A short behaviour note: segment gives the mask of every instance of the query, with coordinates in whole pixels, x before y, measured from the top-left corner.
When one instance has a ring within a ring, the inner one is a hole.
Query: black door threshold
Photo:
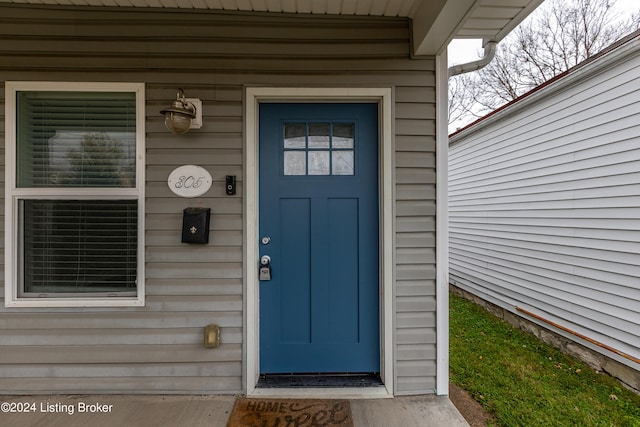
[[[256,388],[350,388],[379,387],[383,386],[379,373],[353,373],[331,374],[312,374],[307,373],[303,374],[261,374]]]

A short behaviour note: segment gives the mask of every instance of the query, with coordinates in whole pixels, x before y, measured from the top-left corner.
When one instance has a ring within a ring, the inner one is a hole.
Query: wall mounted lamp
[[[178,89],[177,96],[170,107],[159,111],[165,116],[164,123],[168,130],[176,134],[184,134],[190,129],[199,129],[202,125],[202,103],[200,99],[194,98],[185,98],[183,89]]]

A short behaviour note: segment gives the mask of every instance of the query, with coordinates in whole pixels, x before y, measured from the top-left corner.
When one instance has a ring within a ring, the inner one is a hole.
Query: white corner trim
[[[255,388],[259,375],[259,314],[257,264],[258,256],[258,175],[258,103],[263,102],[343,102],[374,101],[380,104],[380,177],[381,229],[380,233],[382,298],[381,303],[381,374],[385,387],[383,393],[360,390],[357,394],[364,396],[393,396],[395,388],[394,382],[393,285],[394,246],[393,231],[393,182],[392,91],[391,87],[364,88],[284,87],[245,87],[245,155],[244,242],[244,256],[245,274],[244,293],[245,297],[244,312],[244,385],[247,395],[264,395],[264,392]],[[323,394],[320,389],[305,389],[294,393],[298,396],[306,396]],[[281,393],[292,394],[292,390],[286,390]]]
[[[436,394],[441,395],[447,395],[449,391],[448,385],[449,379],[449,258],[448,225],[448,110],[448,80],[447,57],[446,52],[436,57],[436,177],[436,308],[436,341],[437,345]]]

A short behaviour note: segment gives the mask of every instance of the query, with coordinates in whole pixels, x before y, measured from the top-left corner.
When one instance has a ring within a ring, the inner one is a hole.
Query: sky
[[[449,65],[453,65],[473,61],[479,59],[482,52],[481,40],[475,39],[456,39],[449,44],[448,51],[448,61]],[[615,4],[614,9],[622,16],[638,8],[638,0],[617,0]]]

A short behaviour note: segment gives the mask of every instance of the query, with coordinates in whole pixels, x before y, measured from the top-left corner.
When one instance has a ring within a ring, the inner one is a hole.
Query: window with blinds
[[[136,177],[137,125],[136,92],[118,91],[100,91],[16,90],[15,95],[16,118],[15,123],[14,186],[13,195],[17,216],[13,221],[17,229],[17,256],[15,277],[18,283],[18,297],[35,298],[86,296],[136,296],[138,281],[138,232],[140,217]]]
[[[97,293],[134,292],[136,285],[137,243],[137,200],[36,200],[28,199],[20,202],[20,216],[22,220],[23,262],[24,268],[22,280],[25,294],[32,293],[44,294],[53,293]]]
[[[17,186],[22,188],[63,187],[135,187],[136,114],[134,93],[74,92],[30,92],[17,93]]]

